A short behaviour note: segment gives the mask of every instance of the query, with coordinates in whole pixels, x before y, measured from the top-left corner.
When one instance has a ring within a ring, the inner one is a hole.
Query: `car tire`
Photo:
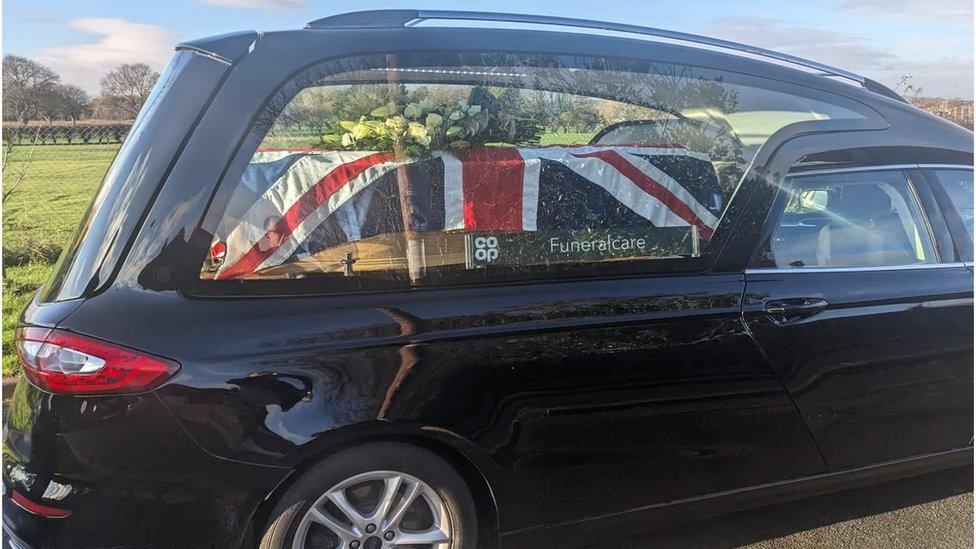
[[[381,442],[365,444],[333,454],[301,474],[279,500],[271,512],[259,544],[260,549],[274,549],[293,548],[296,538],[309,540],[312,533],[322,534],[324,526],[310,518],[323,515],[309,512],[313,506],[326,511],[331,520],[340,516],[327,493],[340,490],[344,496],[351,496],[350,489],[385,493],[390,483],[396,482],[388,474],[399,474],[402,479],[399,497],[388,507],[396,509],[416,481],[424,486],[407,513],[422,514],[421,505],[439,509],[449,527],[450,542],[429,545],[454,549],[474,549],[478,544],[478,521],[474,501],[465,482],[450,464],[432,452],[404,443]],[[382,520],[362,527],[362,521],[356,535],[358,543],[344,546],[362,549],[386,546],[381,537],[390,530],[376,529],[374,523],[386,522]],[[346,483],[361,478],[373,483],[341,488]],[[340,538],[331,528],[324,535],[334,537],[333,544]],[[355,529],[356,521],[344,521],[347,528]],[[369,475],[388,475],[382,479],[372,479]],[[361,515],[369,514],[367,506]],[[401,535],[398,522],[396,535]],[[374,527],[374,532],[367,533],[369,527]],[[377,502],[375,509],[377,513],[380,506]],[[413,535],[406,531],[402,535]]]

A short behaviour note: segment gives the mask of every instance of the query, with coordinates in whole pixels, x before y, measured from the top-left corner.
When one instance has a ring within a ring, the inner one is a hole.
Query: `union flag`
[[[259,150],[245,170],[240,186],[234,193],[212,242],[212,254],[219,249],[221,260],[216,279],[237,279],[343,243],[404,231],[398,172],[408,177],[413,213],[407,221],[412,231],[539,231],[649,229],[656,227],[695,226],[701,239],[711,238],[724,202],[717,176],[708,156],[671,143],[635,146],[619,145],[556,146],[527,148],[485,147],[471,149],[461,156],[439,151],[430,159],[397,161],[392,152],[298,150]]]

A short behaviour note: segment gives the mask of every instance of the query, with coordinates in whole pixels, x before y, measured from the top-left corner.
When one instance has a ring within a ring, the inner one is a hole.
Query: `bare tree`
[[[900,94],[910,102],[913,102],[919,98],[923,92],[923,88],[914,84],[912,74],[908,74],[900,76],[901,77],[894,87],[894,91]]]
[[[82,117],[91,112],[92,101],[89,95],[81,88],[75,85],[67,84],[69,85],[58,85],[56,88],[59,105],[59,114],[73,123]]]
[[[116,98],[100,95],[92,99],[91,108],[93,118],[101,120],[115,120],[125,118],[121,113],[121,109]]]
[[[149,95],[160,74],[144,63],[136,63],[134,64],[123,64],[106,74],[101,81],[101,96],[105,99],[105,103],[118,110],[118,115],[123,118],[134,119]]]
[[[39,92],[35,97],[37,107],[35,113],[49,123],[61,117],[61,99],[58,88],[61,84],[54,84],[49,88]]]
[[[2,79],[3,105],[4,112],[7,117],[18,120],[25,123],[40,114],[42,107],[42,100],[49,99],[51,93],[60,80],[59,76],[50,69],[39,63],[30,59],[13,55],[7,55],[3,57],[2,66],[3,75]]]

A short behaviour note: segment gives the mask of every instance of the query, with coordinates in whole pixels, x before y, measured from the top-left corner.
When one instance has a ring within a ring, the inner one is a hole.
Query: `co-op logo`
[[[497,237],[493,236],[479,236],[474,239],[475,253],[475,259],[479,261],[492,262],[497,260],[499,256],[499,245]]]

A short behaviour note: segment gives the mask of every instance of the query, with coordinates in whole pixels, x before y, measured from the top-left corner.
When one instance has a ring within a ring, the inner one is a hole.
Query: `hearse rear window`
[[[551,269],[602,264],[631,265],[686,260],[703,254],[749,162],[772,133],[794,122],[862,118],[854,110],[827,102],[739,84],[721,72],[623,59],[494,53],[401,53],[329,61],[297,77],[274,97],[251,131],[249,161],[231,172],[236,185],[218,196],[222,214],[208,216],[213,241],[201,272],[202,279],[231,280],[359,277],[416,285],[475,275],[539,276]]]

